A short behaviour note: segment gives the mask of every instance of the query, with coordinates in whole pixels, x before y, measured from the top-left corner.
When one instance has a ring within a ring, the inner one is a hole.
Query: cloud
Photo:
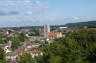
[[[70,17],[65,19],[64,16],[59,15],[57,14],[58,15],[54,14],[56,15],[52,14],[48,14],[46,13],[41,15],[37,14],[39,15],[34,16],[34,14],[30,15],[21,15],[22,14],[18,15],[12,15],[0,16],[0,27],[8,27],[21,26],[35,26],[47,24],[54,25],[62,25],[66,23],[80,22],[83,21],[93,20],[93,18],[87,19],[89,18],[85,19],[81,19],[84,17],[80,17],[80,20],[74,20],[73,17]],[[29,14],[30,14],[31,11],[28,11]],[[95,16],[94,19],[95,20],[96,20]],[[75,19],[77,19],[76,16]],[[5,20],[5,18],[6,18],[6,19]]]
[[[34,13],[32,11],[29,11],[24,14],[31,15]]]
[[[15,11],[12,11],[7,14],[9,15],[19,15],[19,12]]]
[[[83,18],[80,17],[67,17],[63,19],[74,20],[79,20]]]
[[[6,16],[11,15],[19,15],[20,13],[16,11],[12,11],[8,12],[0,11],[0,16],[4,16],[8,15]]]
[[[22,14],[18,15],[12,15],[0,16],[0,26],[6,27],[7,26],[27,26],[27,25],[31,26],[36,25],[34,26],[38,25],[49,24],[60,24],[62,22],[61,19],[60,15],[56,15],[50,14],[44,13],[46,14],[39,14],[34,16],[34,14],[30,15],[23,15]],[[29,14],[32,12],[30,11],[28,11]],[[60,21],[58,22],[55,21]],[[5,20],[5,18],[6,18],[6,19]]]
[[[74,17],[71,19],[78,20],[82,18],[79,17]]]
[[[47,7],[48,6],[48,2],[44,2],[36,1],[35,2],[31,1],[0,1],[0,6],[26,6],[39,7]]]
[[[2,11],[0,11],[0,16],[6,15],[6,13]]]

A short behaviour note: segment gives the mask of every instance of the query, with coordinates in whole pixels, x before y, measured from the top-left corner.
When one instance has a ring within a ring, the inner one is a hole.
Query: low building
[[[38,36],[32,36],[30,37],[29,38],[30,41],[40,40],[42,37]]]
[[[26,50],[28,51],[22,50],[18,50],[15,52],[19,55],[22,55],[26,53],[28,53],[32,55],[32,59],[33,58],[40,55],[42,56],[44,54],[40,51],[34,50]]]
[[[32,43],[32,47],[35,48],[39,48],[41,45],[42,44],[36,43]]]
[[[11,50],[11,43],[13,42],[9,41],[8,43],[4,44],[1,46],[4,50],[5,53],[11,52],[10,48]]]
[[[57,38],[62,37],[62,33],[60,32],[48,32],[48,37],[50,38],[51,37],[53,39]]]
[[[15,60],[19,58],[19,57],[17,53],[13,52],[10,52],[6,53],[6,60],[9,61],[17,61]]]
[[[24,43],[23,47],[28,49],[33,48],[38,48],[42,45],[39,43],[34,43],[30,42],[28,43]]]

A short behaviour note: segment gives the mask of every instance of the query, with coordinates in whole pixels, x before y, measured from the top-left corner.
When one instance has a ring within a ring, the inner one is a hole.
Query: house
[[[24,43],[23,42],[22,47],[18,48],[18,50],[24,50],[22,51],[32,50],[32,48],[38,48],[42,45],[39,43],[34,43],[30,42],[28,43]]]
[[[36,43],[32,43],[32,47],[35,48],[39,48],[41,45],[42,44]]]
[[[28,49],[33,48],[38,48],[42,45],[40,43],[36,43],[28,42],[30,43],[26,43],[22,46]]]
[[[29,29],[21,29],[19,32],[19,34],[23,33],[27,33],[30,32]]]
[[[26,50],[24,51],[29,50],[31,50],[26,48],[26,47],[21,47],[16,50]]]
[[[48,32],[48,37],[53,39],[57,38],[62,37],[62,33],[60,32]]]
[[[40,40],[42,37],[38,36],[32,36],[30,37],[29,38],[30,41]]]
[[[40,42],[42,43],[46,43],[44,42],[48,39],[46,38],[42,37],[44,38],[40,38]]]
[[[64,28],[59,30],[63,33],[61,34],[65,34],[66,36],[66,34],[74,32],[74,31],[78,29],[76,28]]]
[[[9,42],[3,45],[2,46],[3,50],[4,48],[5,53],[11,52],[10,47],[11,49],[11,44],[12,42],[10,40]]]
[[[18,55],[22,55],[26,53],[31,54],[33,59],[34,58],[37,56],[41,55],[42,57],[43,53],[40,51],[34,50],[30,50],[24,51],[26,50],[16,50],[16,52]]]
[[[6,53],[6,60],[9,61],[17,61],[15,60],[19,58],[19,57],[17,53],[13,52],[10,52]]]

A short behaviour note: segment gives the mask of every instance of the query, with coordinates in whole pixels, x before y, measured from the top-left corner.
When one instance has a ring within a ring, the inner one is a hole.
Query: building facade
[[[47,38],[48,38],[48,32],[50,32],[50,25],[46,24],[45,26],[44,24],[44,37]]]

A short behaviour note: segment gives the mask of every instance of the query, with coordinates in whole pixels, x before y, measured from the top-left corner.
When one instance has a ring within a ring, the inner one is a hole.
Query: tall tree
[[[0,63],[6,63],[5,54],[4,56],[4,51],[1,47],[0,50]]]
[[[19,47],[20,45],[20,41],[18,37],[14,38],[12,40],[12,46],[11,46],[13,51]]]
[[[29,54],[25,54],[21,56],[19,61],[17,62],[20,63],[33,63],[32,56]]]

